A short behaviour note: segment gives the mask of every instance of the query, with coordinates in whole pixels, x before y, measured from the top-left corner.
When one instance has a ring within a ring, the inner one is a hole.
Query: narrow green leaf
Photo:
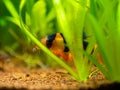
[[[19,8],[21,12],[22,10],[22,9],[24,6],[26,2],[26,0],[21,0]]]
[[[19,18],[18,12],[16,10],[14,6],[11,1],[12,0],[3,0],[3,2],[10,13],[13,17]]]

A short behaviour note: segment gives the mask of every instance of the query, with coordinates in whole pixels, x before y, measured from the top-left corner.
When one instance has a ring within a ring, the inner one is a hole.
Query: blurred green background
[[[3,4],[3,0],[0,0],[0,37],[0,52],[4,52],[6,54],[15,58],[16,58],[18,64],[19,63],[23,63],[21,64],[26,65],[29,67],[34,67],[38,66],[43,67],[47,67],[47,65],[53,66],[55,65],[56,67],[56,63],[50,61],[51,57],[47,56],[44,52],[33,52],[33,47],[34,49],[35,44],[33,44],[29,38],[24,35],[24,32],[21,32],[20,27],[16,25],[9,20],[8,19],[9,16],[11,16],[11,14],[7,9],[4,3]],[[39,39],[40,39],[51,33],[53,33],[57,32],[56,21],[56,20],[53,9],[52,11],[51,9],[52,7],[51,3],[52,4],[50,0],[30,0],[25,6],[22,13],[22,18],[24,22],[31,30],[30,32]],[[15,8],[18,13],[19,11],[20,0],[11,0],[11,1],[14,6],[14,10]],[[7,56],[2,54],[1,54],[1,58]],[[39,58],[41,57],[39,56],[44,56],[44,60],[43,61],[43,57]],[[41,12],[40,10],[41,7]],[[38,1],[40,2],[37,2]]]

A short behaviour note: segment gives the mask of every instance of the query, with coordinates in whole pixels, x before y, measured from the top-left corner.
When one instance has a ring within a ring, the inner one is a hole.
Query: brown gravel
[[[86,83],[80,82],[78,82],[72,79],[67,71],[61,68],[53,69],[55,68],[40,69],[42,68],[32,69],[21,66],[16,66],[12,64],[6,64],[3,69],[0,70],[0,88],[3,89],[8,88],[12,90],[13,88],[16,89],[38,89],[50,89],[54,90],[58,89],[59,90],[63,89],[72,90],[77,89],[75,90],[82,89],[90,89],[99,87],[102,84],[107,83],[111,83],[107,80],[106,80],[102,73],[99,71],[90,78]]]

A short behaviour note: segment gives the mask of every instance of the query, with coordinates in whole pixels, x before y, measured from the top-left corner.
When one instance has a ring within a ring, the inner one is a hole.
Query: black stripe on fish
[[[55,40],[56,34],[51,34],[47,36],[46,45],[49,49],[52,45],[54,38]]]

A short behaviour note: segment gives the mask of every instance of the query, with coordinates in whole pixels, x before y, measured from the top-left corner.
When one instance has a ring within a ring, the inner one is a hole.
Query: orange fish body
[[[55,33],[57,34],[52,34],[45,37],[40,40],[42,44],[43,44],[48,48],[57,56],[64,59],[64,60],[68,61],[72,61],[73,59],[73,58],[68,48],[65,44],[66,42],[62,34],[60,33]],[[37,50],[39,50],[41,49],[37,46],[33,47]]]

